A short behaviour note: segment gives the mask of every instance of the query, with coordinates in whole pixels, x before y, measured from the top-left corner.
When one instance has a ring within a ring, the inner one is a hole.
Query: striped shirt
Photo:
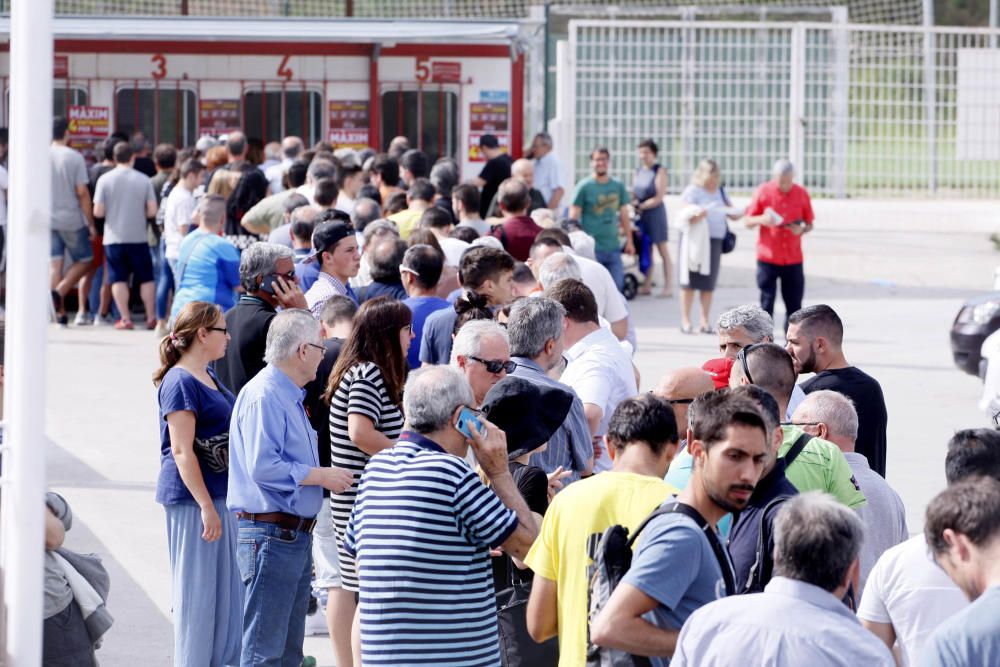
[[[347,549],[357,554],[361,576],[360,607],[362,654],[364,665],[500,666],[496,611],[489,550],[499,546],[517,529],[517,518],[459,457],[449,454],[428,438],[406,430],[395,447],[379,453],[371,459],[361,479],[359,494],[347,533]]]
[[[358,481],[370,457],[352,442],[348,433],[348,414],[359,414],[369,418],[377,430],[393,441],[399,436],[404,421],[400,408],[391,401],[384,384],[381,372],[376,364],[367,362],[355,365],[345,373],[331,399],[329,421],[332,465],[353,472],[354,485],[342,494],[331,494],[332,515],[340,556],[342,582],[345,589],[357,592],[357,578],[354,560],[351,555],[343,551],[344,536],[357,493]]]

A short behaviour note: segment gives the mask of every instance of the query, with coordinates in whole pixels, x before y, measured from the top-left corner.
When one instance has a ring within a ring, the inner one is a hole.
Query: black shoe
[[[57,315],[57,323],[61,326],[68,326],[69,319],[67,314],[65,313],[61,315]]]
[[[57,313],[63,310],[63,306],[62,299],[61,295],[55,290],[51,290],[51,296],[54,309]]]

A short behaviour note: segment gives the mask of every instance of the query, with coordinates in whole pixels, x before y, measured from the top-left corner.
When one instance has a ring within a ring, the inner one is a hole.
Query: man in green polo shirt
[[[580,222],[585,232],[595,239],[595,258],[612,274],[619,291],[624,289],[624,269],[620,253],[636,254],[632,238],[632,227],[627,206],[629,199],[627,191],[623,183],[609,176],[610,153],[606,147],[598,147],[591,152],[592,175],[577,184],[570,210],[570,217]],[[619,242],[619,230],[625,237],[624,251]]]
[[[866,505],[866,500],[845,457],[838,447],[829,441],[816,437],[809,439],[790,463],[788,454],[803,433],[799,424],[783,424],[783,443],[779,449],[779,456],[786,459],[786,478],[801,492],[817,490],[828,493],[848,507],[854,509]],[[779,404],[779,414],[784,415],[797,377],[791,357],[781,346],[771,343],[760,343],[745,347],[738,354],[730,374],[730,386],[735,387],[744,384],[754,384],[769,392]]]

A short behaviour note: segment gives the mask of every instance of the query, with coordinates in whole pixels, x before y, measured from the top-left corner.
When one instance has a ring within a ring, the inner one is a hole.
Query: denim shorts
[[[128,281],[130,275],[134,275],[137,284],[143,284],[153,281],[153,273],[152,260],[148,243],[136,243],[109,244],[104,247],[108,266],[108,280],[109,284]]]
[[[55,259],[61,259],[68,250],[73,263],[82,262],[89,262],[94,258],[88,228],[84,227],[76,230],[51,230],[51,257]]]

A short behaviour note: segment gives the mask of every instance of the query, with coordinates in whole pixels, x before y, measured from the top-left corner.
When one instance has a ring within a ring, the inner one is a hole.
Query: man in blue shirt
[[[352,474],[336,467],[319,467],[316,436],[303,406],[304,386],[314,378],[325,351],[319,324],[307,310],[291,309],[275,315],[267,332],[265,359],[268,365],[243,387],[235,403],[230,428],[230,463],[227,505],[239,518],[237,562],[245,588],[241,665],[245,667],[261,664],[299,665],[303,659],[302,649],[312,570],[311,533],[322,502],[323,487],[338,494],[351,486]]]
[[[940,626],[926,645],[921,667],[953,667],[1000,664],[1000,479],[983,476],[970,478],[952,485],[933,500],[928,507],[924,534],[935,560],[973,603]]]
[[[412,323],[413,339],[410,343],[407,355],[409,367],[413,369],[420,367],[420,347],[425,320],[434,312],[452,307],[448,301],[437,296],[437,288],[444,265],[444,256],[435,248],[426,244],[418,244],[407,249],[399,268],[399,273],[408,297],[403,302],[411,311],[413,315]]]
[[[240,253],[232,244],[224,240],[220,235],[225,219],[225,199],[219,195],[204,195],[195,211],[200,226],[181,240],[175,278],[177,287],[171,311],[171,321],[175,320],[177,314],[184,305],[192,301],[204,301],[217,304],[226,312],[235,304],[235,289],[240,283]]]
[[[549,439],[547,448],[542,452],[533,454],[530,463],[541,468],[550,474],[560,469],[568,473],[565,484],[591,474],[593,462],[593,446],[583,404],[570,387],[549,377],[546,373],[561,362],[564,349],[563,334],[565,310],[559,302],[545,297],[532,297],[515,302],[511,307],[507,325],[512,360],[518,365],[510,375],[524,379],[539,386],[557,388],[572,393],[574,398],[570,411],[563,423]]]
[[[650,657],[653,667],[665,667],[674,653],[679,631],[689,616],[699,608],[733,592],[732,567],[724,548],[719,543],[716,524],[727,512],[738,512],[746,506],[759,479],[770,450],[764,421],[755,405],[747,399],[722,391],[699,396],[689,410],[689,421],[693,438],[688,445],[695,462],[690,484],[675,499],[701,516],[703,527],[690,515],[676,511],[654,518],[639,536],[631,567],[591,625],[591,641],[598,646]]]
[[[814,491],[796,496],[785,503],[775,522],[775,576],[762,593],[732,596],[704,606],[691,615],[680,634],[672,662],[673,667],[712,665],[719,667],[740,667],[749,664],[789,667],[820,665],[835,667],[894,667],[895,661],[888,648],[862,626],[852,611],[841,601],[852,583],[856,584],[860,566],[859,554],[865,526],[856,514],[829,495]]]

